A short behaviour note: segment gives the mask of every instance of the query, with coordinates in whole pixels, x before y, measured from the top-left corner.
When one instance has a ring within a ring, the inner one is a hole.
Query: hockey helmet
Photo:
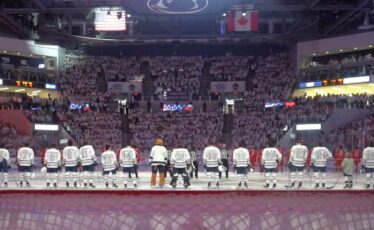
[[[218,171],[221,172],[225,172],[226,170],[226,169],[223,165],[219,165],[218,167]]]

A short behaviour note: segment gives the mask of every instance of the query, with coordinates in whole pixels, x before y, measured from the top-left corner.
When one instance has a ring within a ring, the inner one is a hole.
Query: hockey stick
[[[340,180],[343,176],[342,175],[338,176],[338,177],[335,182],[332,186],[326,187],[326,189],[332,189],[338,184]]]

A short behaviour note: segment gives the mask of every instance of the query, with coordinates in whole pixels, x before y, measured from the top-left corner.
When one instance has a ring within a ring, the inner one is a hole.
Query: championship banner
[[[141,93],[142,91],[142,82],[136,81],[132,81],[134,82],[108,82],[108,91],[111,93]]]
[[[226,92],[244,92],[245,90],[245,81],[231,81],[229,82],[211,82],[211,92],[217,92],[221,93]]]

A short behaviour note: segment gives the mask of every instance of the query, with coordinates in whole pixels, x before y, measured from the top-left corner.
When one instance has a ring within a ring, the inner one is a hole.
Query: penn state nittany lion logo
[[[208,0],[148,0],[147,5],[149,9],[157,13],[172,14],[192,14],[200,12],[207,8],[208,4]]]

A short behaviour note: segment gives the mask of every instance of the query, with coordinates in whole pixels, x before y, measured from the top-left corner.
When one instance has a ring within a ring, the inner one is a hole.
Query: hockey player
[[[135,172],[136,178],[139,178],[138,173],[139,163],[143,160],[140,148],[135,145],[133,145],[133,149],[134,149],[136,153],[136,157]],[[132,175],[130,174],[129,174],[130,176]]]
[[[47,169],[46,180],[46,185],[49,189],[51,180],[52,180],[54,189],[58,187],[57,186],[58,172],[61,165],[61,155],[60,151],[56,149],[54,144],[52,144],[50,148],[46,151],[44,159],[44,165]]]
[[[353,183],[352,178],[354,170],[354,160],[352,159],[352,155],[351,153],[347,153],[345,158],[343,160],[341,164],[341,166],[343,173],[345,181],[345,185],[344,188],[353,188]]]
[[[337,150],[335,152],[336,169],[336,171],[342,172],[340,171],[342,171],[341,166],[343,160],[345,156],[345,152],[343,148],[341,147],[343,146],[339,146]]]
[[[166,170],[165,169],[166,163],[168,159],[168,154],[167,150],[164,146],[163,147],[164,143],[162,139],[157,139],[155,143],[155,146],[151,149],[150,158],[150,162],[152,169],[151,185],[153,188],[156,184],[156,176],[158,171],[159,173],[159,184],[162,189],[165,183],[165,174]]]
[[[96,188],[93,184],[93,180],[94,168],[96,164],[96,159],[95,152],[92,145],[87,145],[87,144],[79,148],[79,158],[81,162],[83,173],[83,175],[84,187],[87,188],[87,182],[91,188]]]
[[[225,171],[226,179],[228,178],[229,166],[228,161],[229,153],[226,147],[226,145],[224,142],[221,146],[221,150],[220,148],[221,154],[221,158],[222,164],[225,168],[226,169]],[[219,178],[223,177],[222,176],[222,172],[219,172]]]
[[[8,187],[8,171],[10,167],[10,161],[9,152],[7,149],[3,148],[3,146],[4,145],[0,144],[0,171],[1,175],[0,176],[2,177],[4,184],[5,187]]]
[[[283,173],[284,167],[283,161],[285,149],[278,145],[277,148],[280,153],[282,157],[282,159],[279,163],[278,161],[277,170],[278,171],[279,171]]]
[[[189,178],[187,172],[186,173],[186,168],[188,164],[191,164],[191,159],[189,151],[185,148],[181,148],[183,147],[181,145],[177,145],[177,148],[173,149],[172,153],[171,154],[170,162],[172,167],[173,173],[172,179],[170,185],[174,188],[175,188],[177,184],[177,180],[179,175],[182,175],[183,179],[184,187],[186,188],[191,185],[190,184]]]
[[[233,152],[233,167],[236,172],[239,183],[238,182],[238,186],[239,190],[244,182],[245,189],[246,188],[248,188],[248,179],[247,177],[248,171],[251,167],[250,162],[250,158],[248,149],[244,148],[245,144],[246,143],[241,142],[238,147]]]
[[[193,178],[193,174],[195,174],[195,178],[198,178],[198,160],[197,162],[198,155],[197,150],[196,152],[195,148],[192,148],[191,152],[190,153],[191,157],[192,169],[190,175],[191,178]]]
[[[211,186],[211,181],[212,181],[214,177],[216,184],[217,189],[219,187],[219,183],[218,166],[223,163],[221,163],[221,154],[220,150],[216,147],[215,148],[214,143],[215,142],[211,141],[209,146],[204,149],[203,156],[203,163],[207,173],[208,181],[208,188],[212,187]]]
[[[128,174],[129,181],[130,180],[132,180],[134,188],[137,188],[137,176],[135,179],[134,175],[136,172],[137,158],[136,151],[133,147],[129,146],[125,146],[127,147],[121,149],[118,157],[120,165],[122,168],[123,173],[125,174],[124,176],[124,188],[127,188],[127,182],[126,177],[125,175]]]
[[[359,168],[359,165],[362,157],[360,151],[358,147],[356,146],[357,147],[353,150],[352,151],[352,157],[354,161],[355,165],[356,173]]]
[[[295,185],[296,177],[297,177],[296,173],[298,173],[298,179],[299,185],[298,183],[298,188],[302,188],[302,182],[303,172],[305,168],[305,165],[307,157],[308,151],[307,147],[301,144],[301,142],[299,142],[291,148],[291,150],[289,162],[290,168],[291,182],[292,182],[290,187],[294,187]]]
[[[112,188],[116,188],[118,187],[115,182],[116,182],[116,178],[117,164],[116,154],[112,151],[110,146],[109,145],[105,145],[105,150],[102,154],[101,158],[101,162],[103,169],[103,174],[106,188],[109,188],[109,180],[110,180],[112,184]]]
[[[269,189],[271,181],[273,183],[271,187],[276,188],[277,178],[276,180],[277,173],[276,175],[277,170],[277,166],[280,161],[281,163],[282,156],[278,149],[274,147],[270,147],[270,144],[267,144],[266,148],[264,148],[262,152],[261,165],[263,166],[265,173],[265,177],[266,183],[264,187]]]
[[[70,139],[68,142],[68,146],[66,146],[63,150],[63,161],[62,161],[65,168],[66,187],[69,187],[69,182],[74,182],[74,187],[77,188],[77,180],[78,176],[77,171],[78,173],[79,155],[79,151],[77,147],[73,145],[73,141]]]
[[[30,182],[31,175],[32,169],[34,166],[34,151],[30,148],[28,143],[25,143],[24,146],[19,149],[17,153],[17,163],[20,174],[19,173],[20,187],[24,186],[23,185],[23,183],[22,179],[24,179],[27,187],[31,187]]]
[[[256,165],[257,161],[257,152],[253,146],[249,146],[248,150],[249,148],[250,160],[250,164],[252,169],[255,170]]]
[[[366,175],[366,181],[365,188],[368,189],[369,189],[372,182],[372,179],[374,175],[374,147],[370,147],[368,146],[363,150],[362,159],[362,166],[364,171]],[[374,185],[373,186],[374,188]]]
[[[322,188],[325,188],[326,175],[327,161],[330,158],[332,158],[332,154],[327,148],[322,146],[322,143],[319,143],[319,146],[314,147],[312,151],[311,158],[311,164],[315,179],[315,188],[319,188],[320,176],[322,176],[322,181],[321,179],[322,184]]]

